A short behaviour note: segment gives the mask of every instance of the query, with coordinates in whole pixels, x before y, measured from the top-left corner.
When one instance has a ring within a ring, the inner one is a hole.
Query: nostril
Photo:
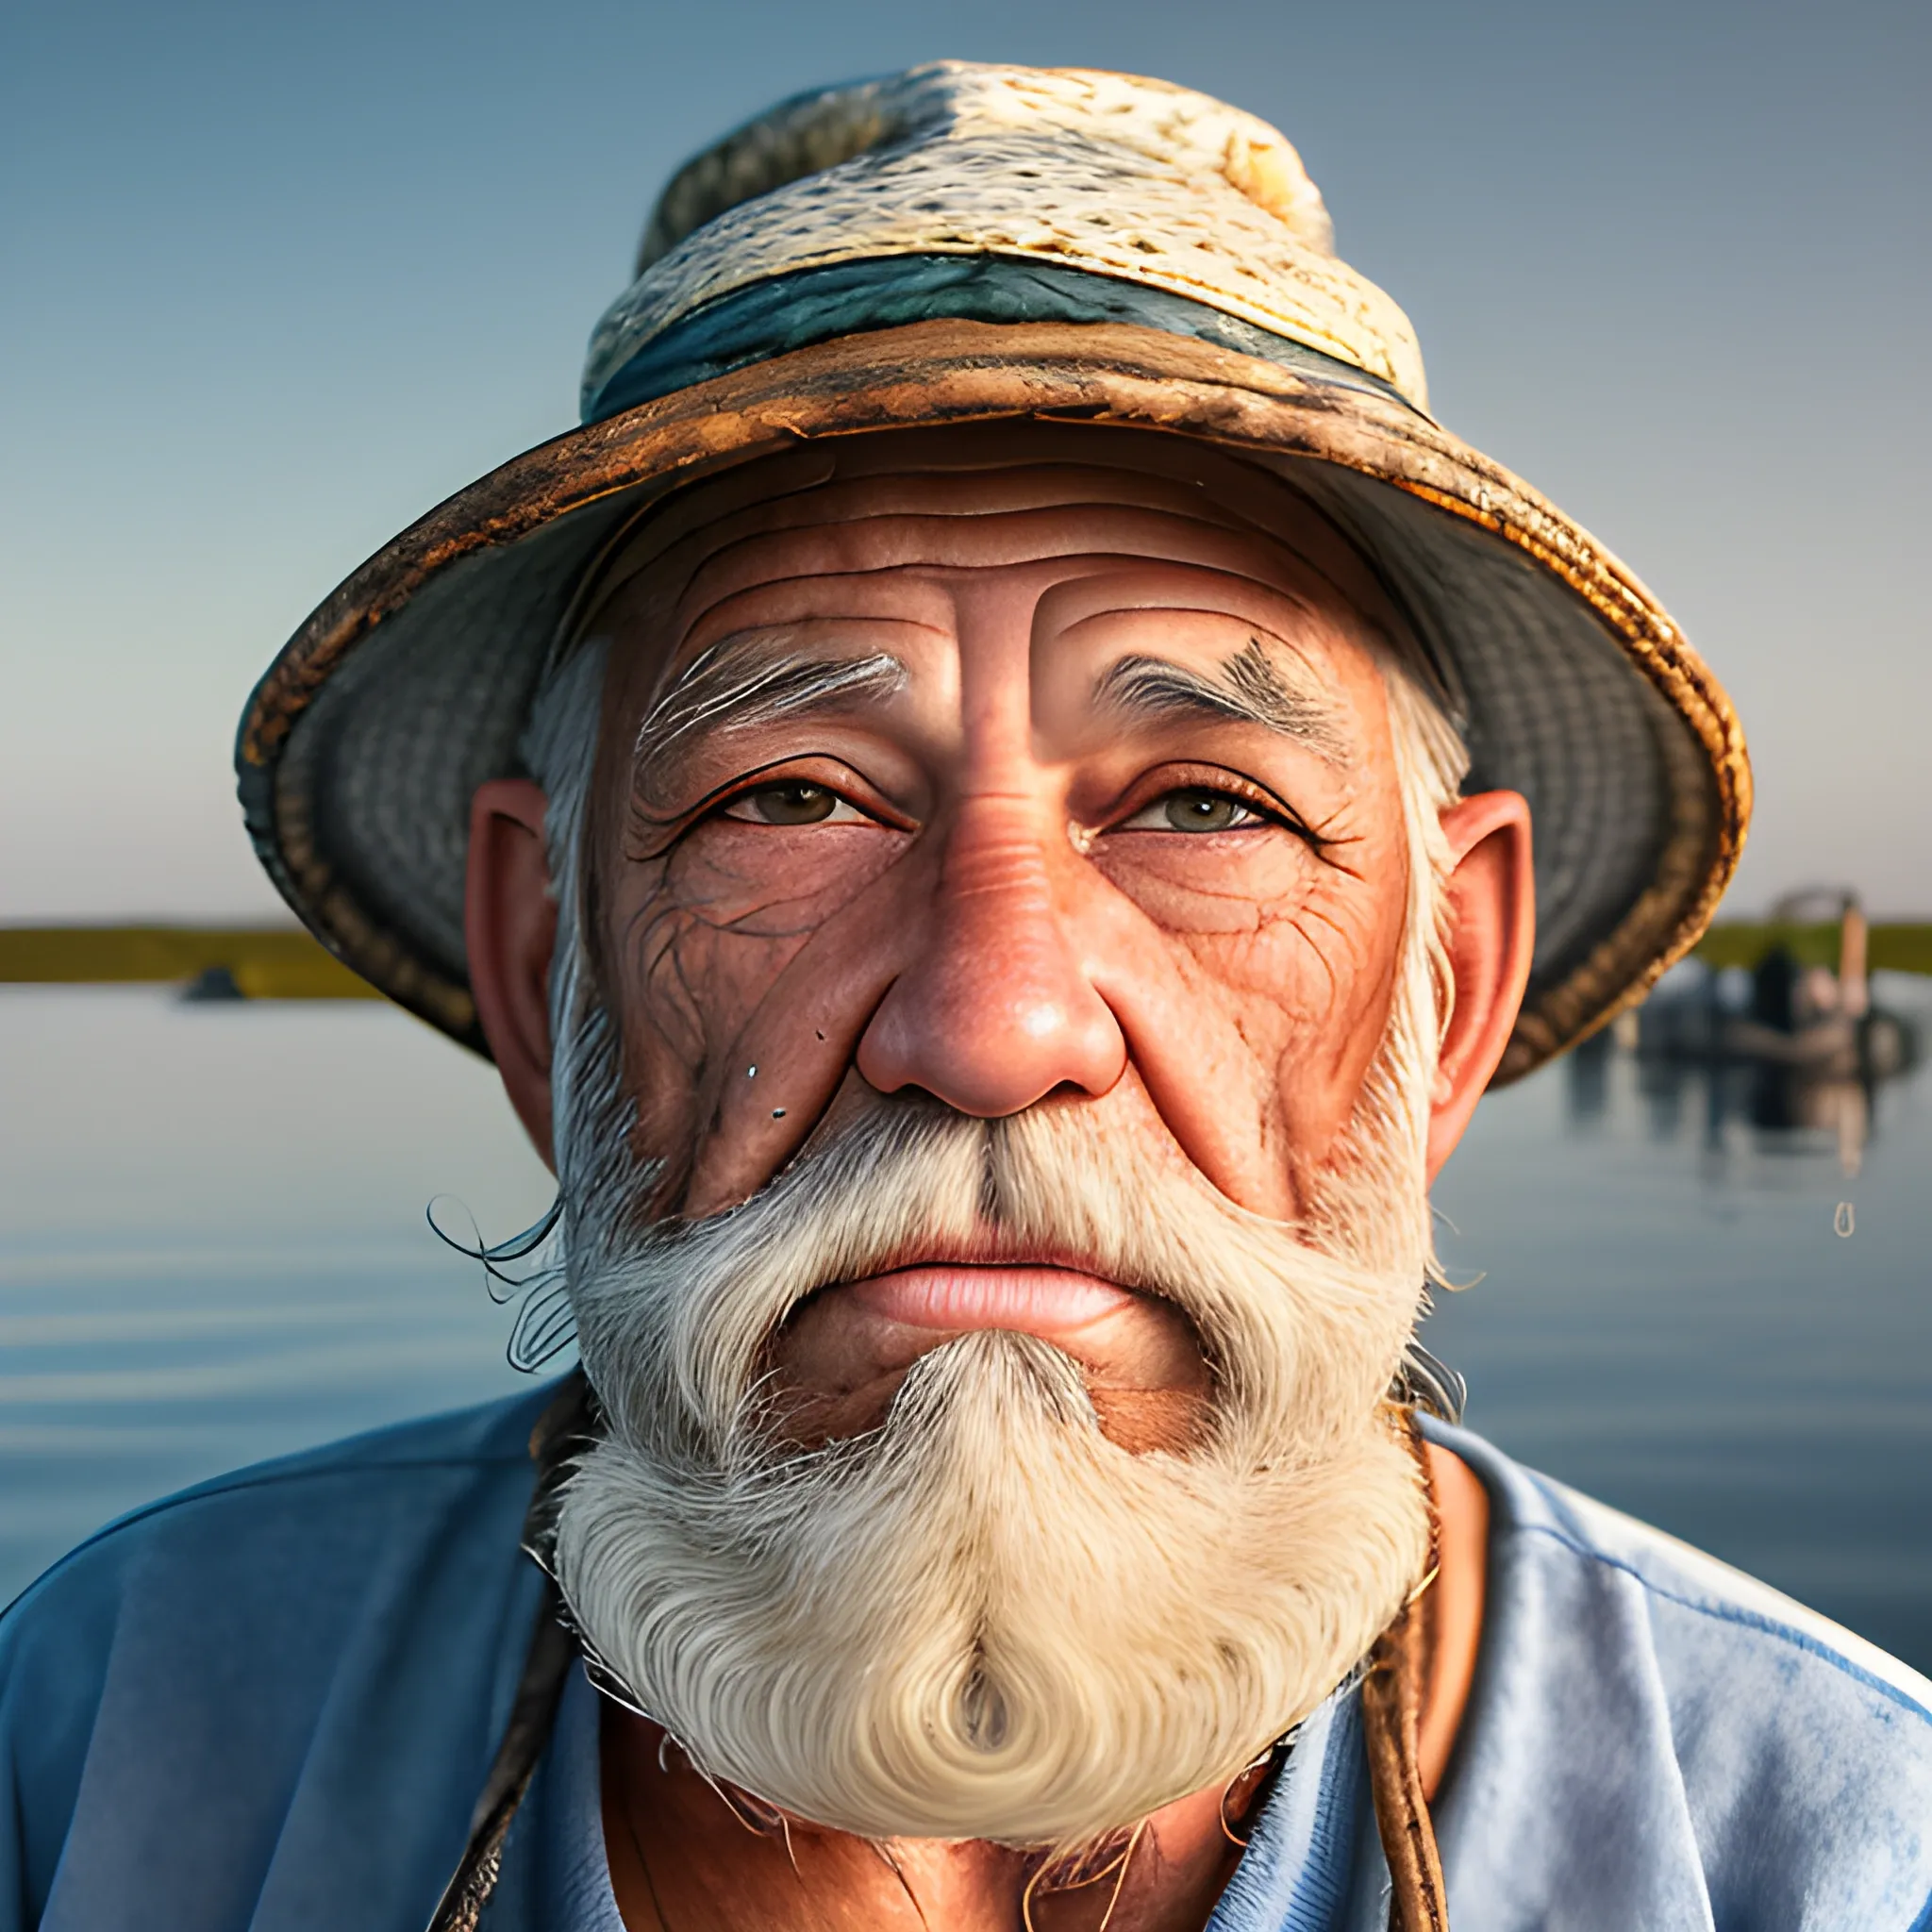
[[[1085,1086],[1074,1080],[1064,1078],[1038,1099],[1035,1105],[1051,1105],[1057,1103],[1084,1103],[1099,1096]]]

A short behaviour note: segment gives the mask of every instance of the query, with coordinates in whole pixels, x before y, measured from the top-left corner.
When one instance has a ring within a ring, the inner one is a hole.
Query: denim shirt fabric
[[[1251,1837],[1249,1846],[1210,1924],[1210,1932],[1325,1932],[1345,1923],[1340,1916],[1357,1876],[1357,1832],[1370,1805],[1357,1697],[1350,1690],[1331,1697],[1303,1724]],[[597,1695],[579,1668],[566,1686],[551,1747],[513,1827],[497,1889],[483,1915],[477,1932],[625,1932],[611,1888],[604,1843],[597,1757]]]
[[[92,1932],[137,1924],[196,1932],[420,1932],[460,1851],[471,1809],[508,1711],[541,1592],[517,1539],[533,1477],[525,1444],[548,1391],[381,1432],[208,1483],[125,1518],[62,1560],[0,1620],[0,1932]],[[1478,1673],[1448,1778],[1433,1807],[1456,1932],[1932,1932],[1932,1685],[1861,1641],[1702,1555],[1523,1470],[1471,1434],[1431,1426],[1483,1479],[1492,1505],[1488,1598]],[[1305,1724],[1211,1924],[1216,1932],[1381,1932],[1388,1900],[1352,1694],[1339,1691]],[[574,1672],[549,1751],[511,1836],[488,1932],[619,1932],[601,1845],[594,1691]]]

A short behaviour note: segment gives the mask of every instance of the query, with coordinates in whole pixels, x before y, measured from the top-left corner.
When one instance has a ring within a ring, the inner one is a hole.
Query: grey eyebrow
[[[1257,639],[1224,661],[1217,676],[1210,676],[1164,659],[1142,656],[1124,658],[1105,672],[1096,688],[1096,701],[1150,720],[1180,716],[1251,724],[1305,744],[1330,763],[1342,762],[1350,747],[1338,709],[1313,684],[1291,684]]]
[[[908,675],[899,658],[879,652],[858,659],[798,656],[785,634],[767,631],[728,639],[701,652],[650,705],[633,742],[633,773],[640,776],[680,748],[680,742],[708,728],[741,729],[840,703],[877,703],[902,690]]]

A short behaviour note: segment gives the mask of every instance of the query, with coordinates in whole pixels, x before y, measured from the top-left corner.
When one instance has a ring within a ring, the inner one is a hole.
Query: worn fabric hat
[[[583,382],[583,425],[518,457],[447,501],[354,572],[279,652],[245,709],[236,748],[241,798],[257,852],[291,905],[329,949],[380,990],[464,1043],[486,1051],[468,988],[462,922],[469,801],[480,782],[512,773],[529,705],[603,557],[680,484],[811,440],[900,427],[1023,417],[1158,431],[1214,445],[1285,476],[1349,537],[1409,622],[1441,697],[1473,754],[1469,789],[1518,789],[1533,809],[1539,931],[1530,991],[1497,1079],[1515,1078],[1607,1021],[1696,941],[1736,865],[1751,786],[1742,735],[1726,695],[1641,582],[1551,503],[1434,422],[1415,335],[1399,307],[1334,255],[1328,217],[1292,146],[1270,125],[1208,97],[1149,79],[1095,72],[942,62],[788,100],[689,162],[651,212],[632,284],[595,327]]]

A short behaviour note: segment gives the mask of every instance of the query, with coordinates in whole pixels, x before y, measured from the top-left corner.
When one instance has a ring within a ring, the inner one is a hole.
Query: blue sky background
[[[14,2],[0,36],[0,919],[272,912],[232,806],[228,741],[245,691],[281,640],[352,565],[443,494],[571,422],[583,339],[621,283],[649,199],[688,151],[789,91],[942,55],[1135,69],[1208,90],[1276,122],[1300,147],[1335,216],[1342,254],[1396,295],[1418,325],[1441,416],[1577,514],[1654,585],[1732,688],[1753,739],[1761,805],[1735,908],[1809,880],[1850,880],[1882,911],[1932,913],[1932,662],[1924,620],[1932,282],[1932,8],[1871,4],[1340,4],[865,0],[663,6],[582,0],[217,5]]]

